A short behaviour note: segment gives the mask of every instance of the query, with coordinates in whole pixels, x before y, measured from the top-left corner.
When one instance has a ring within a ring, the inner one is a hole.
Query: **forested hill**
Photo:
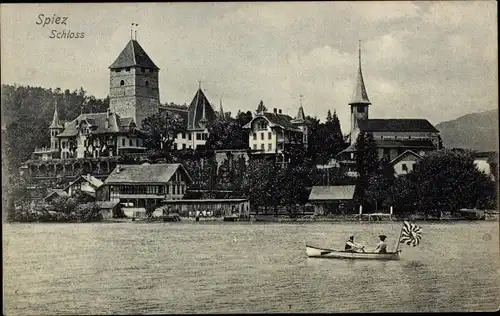
[[[62,120],[72,120],[78,116],[82,110],[86,112],[103,112],[108,108],[109,99],[98,99],[90,95],[82,88],[74,91],[57,89],[47,89],[39,87],[8,85],[1,85],[1,122],[5,145],[2,141],[2,155],[8,160],[10,168],[17,168],[21,163],[29,158],[34,148],[49,144],[49,136],[48,127],[53,117],[55,100],[57,100],[59,117]]]
[[[465,148],[480,151],[494,151],[498,150],[498,109],[483,112],[467,114],[454,120],[447,121],[437,124],[436,128],[440,131],[444,146],[447,148]]]

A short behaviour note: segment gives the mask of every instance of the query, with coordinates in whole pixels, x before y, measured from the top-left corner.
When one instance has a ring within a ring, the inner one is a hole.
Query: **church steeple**
[[[358,71],[356,84],[352,100],[349,104],[350,105],[370,105],[371,103],[368,98],[368,96],[366,90],[362,73],[361,56],[361,41],[359,41],[358,60]]]

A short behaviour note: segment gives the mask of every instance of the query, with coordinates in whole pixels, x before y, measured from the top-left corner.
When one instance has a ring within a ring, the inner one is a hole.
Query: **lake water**
[[[400,223],[262,223],[131,223],[106,224],[4,224],[4,315],[52,314],[106,314],[292,312],[421,312],[444,311],[490,311],[499,309],[499,222],[418,223],[423,229],[423,239],[418,247],[401,246],[403,256],[400,261],[358,261],[307,258],[304,243],[333,248],[342,247],[349,234],[356,234],[356,241],[375,246],[381,233],[388,235],[388,245],[392,250],[399,233]]]

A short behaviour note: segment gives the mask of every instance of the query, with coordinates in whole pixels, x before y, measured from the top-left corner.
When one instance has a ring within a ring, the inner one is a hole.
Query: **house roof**
[[[64,190],[65,190],[74,184],[83,180],[87,182],[93,186],[96,189],[103,185],[104,183],[100,180],[96,178],[89,174],[85,175],[80,175],[77,179],[73,181],[67,186],[66,186]]]
[[[134,120],[131,118],[120,118],[116,113],[109,113],[105,112],[103,113],[87,113],[81,114],[76,118],[70,122],[66,124],[65,128],[63,132],[57,135],[57,137],[70,137],[77,136],[81,124],[86,124],[90,125],[91,130],[91,134],[106,134],[115,133],[126,132],[130,130],[130,124]],[[108,127],[107,122],[110,122]]]
[[[175,164],[154,164],[132,165],[119,165],[113,170],[105,181],[104,184],[129,183],[167,183],[180,167],[191,182],[191,178],[182,164],[177,163]]]
[[[411,150],[407,150],[395,158],[391,161],[390,160],[390,164],[395,164],[397,163],[404,158],[408,156],[412,156],[420,160],[421,156]]]
[[[196,93],[191,103],[188,108],[188,112],[187,127],[188,130],[196,130],[203,129],[200,125],[200,121],[205,118],[205,124],[212,121],[216,119],[216,115],[215,111],[203,92],[201,88],[199,88]]]
[[[271,127],[276,126],[280,127],[287,130],[297,131],[301,131],[297,126],[292,123],[293,119],[293,118],[288,115],[269,112],[260,112],[255,115],[250,122],[245,125],[244,128],[251,128],[253,121],[260,118],[264,117],[269,122]]]
[[[67,192],[66,192],[62,189],[51,189],[52,191],[43,199],[46,199],[54,195],[57,195],[59,197],[67,197],[69,196]]]
[[[164,106],[160,107],[161,112],[162,111],[166,111],[181,118],[187,126],[188,118],[188,110],[175,107],[173,107],[166,105],[168,106]]]
[[[339,200],[349,200],[353,199],[355,190],[355,185],[338,185],[336,186],[313,186],[311,192],[309,196],[309,201],[318,201]]]
[[[424,119],[368,119],[366,120],[358,120],[358,125],[360,130],[367,132],[434,132],[439,132],[428,120]]]
[[[127,44],[113,64],[108,68],[113,69],[131,67],[135,66],[142,67],[151,69],[160,70],[159,69],[136,40],[131,39]]]
[[[299,123],[301,123],[305,121],[305,116],[304,111],[302,106],[300,106],[298,110],[298,112],[296,116],[293,121]]]

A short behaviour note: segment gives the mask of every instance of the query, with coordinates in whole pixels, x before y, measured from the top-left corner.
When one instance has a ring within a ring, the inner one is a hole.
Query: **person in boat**
[[[358,244],[354,242],[354,236],[350,236],[345,246],[345,251],[357,252],[361,251],[364,252],[364,246]]]
[[[376,248],[374,252],[376,253],[383,254],[387,253],[387,245],[385,241],[386,240],[386,236],[384,235],[379,235],[380,242],[378,243]]]

